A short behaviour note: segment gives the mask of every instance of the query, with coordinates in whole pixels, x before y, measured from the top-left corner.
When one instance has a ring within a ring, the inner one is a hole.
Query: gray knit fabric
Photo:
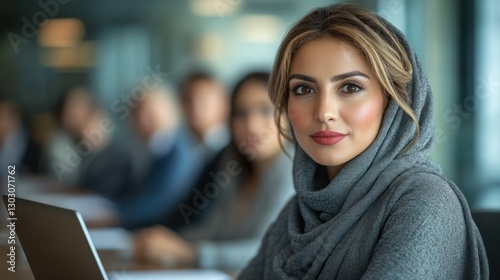
[[[317,165],[298,145],[294,160],[294,180],[297,195],[291,200],[267,233],[258,254],[241,274],[239,279],[488,279],[489,273],[485,250],[478,230],[472,219],[466,200],[456,185],[444,177],[439,168],[429,157],[434,140],[434,132],[431,90],[423,70],[413,51],[402,33],[389,23],[384,21],[406,47],[413,66],[412,78],[408,86],[412,107],[420,124],[421,132],[415,145],[405,153],[400,154],[414,136],[415,124],[392,99],[388,105],[379,134],[369,148],[348,163],[332,181],[328,180],[324,166]]]

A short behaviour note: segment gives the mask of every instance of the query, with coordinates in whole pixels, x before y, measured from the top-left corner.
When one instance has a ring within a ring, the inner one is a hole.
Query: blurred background
[[[89,87],[113,124],[114,132],[127,141],[131,129],[122,106],[128,104],[124,98],[153,76],[168,80],[177,88],[189,72],[201,70],[211,72],[228,88],[233,88],[237,78],[251,70],[270,70],[279,44],[289,26],[314,7],[336,1],[312,0],[191,0],[187,1],[159,0],[57,0],[23,1],[1,0],[0,5],[0,90],[3,96],[17,104],[15,111],[19,114],[34,147],[44,150],[57,124],[54,114],[63,91],[72,85],[85,85]],[[419,56],[427,72],[435,97],[435,116],[437,131],[437,143],[433,156],[441,165],[445,174],[457,183],[474,209],[500,209],[500,53],[500,2],[495,0],[359,0],[346,2],[357,3],[376,11],[400,28],[406,34]],[[43,173],[52,168],[47,162],[33,160],[29,171]],[[2,107],[1,115],[11,109]]]

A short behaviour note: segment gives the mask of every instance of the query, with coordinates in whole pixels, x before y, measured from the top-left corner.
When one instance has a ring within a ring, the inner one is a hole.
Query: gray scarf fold
[[[426,76],[414,52],[401,32],[384,20],[387,26],[396,34],[407,50],[413,67],[412,77],[408,87],[411,100],[411,104],[420,126],[420,134],[415,144],[407,152],[401,153],[412,140],[415,132],[415,124],[404,112],[395,101],[391,100],[385,112],[381,128],[374,142],[362,153],[348,163],[332,181],[328,182],[325,167],[315,163],[298,145],[295,156],[293,173],[297,196],[289,204],[278,220],[267,236],[268,242],[264,251],[268,252],[277,251],[271,260],[265,261],[272,263],[272,275],[281,279],[293,279],[342,278],[341,266],[345,259],[355,255],[359,263],[359,269],[368,265],[375,246],[380,236],[357,236],[359,229],[372,222],[374,226],[383,227],[383,213],[370,213],[370,209],[384,193],[391,189],[394,197],[401,196],[421,178],[432,176],[439,178],[437,185],[447,183],[456,195],[463,209],[466,228],[467,247],[466,252],[467,269],[466,274],[470,280],[488,275],[488,270],[485,252],[480,235],[473,221],[465,198],[455,184],[443,177],[438,165],[429,159],[434,140],[434,130],[432,106],[432,93]],[[287,240],[287,246],[276,245],[284,236]],[[252,274],[252,263],[243,276]]]

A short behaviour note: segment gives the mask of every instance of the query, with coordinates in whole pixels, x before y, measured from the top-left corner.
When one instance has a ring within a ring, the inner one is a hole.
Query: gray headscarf
[[[465,261],[456,265],[466,279],[483,279],[488,277],[488,266],[484,247],[478,230],[473,221],[465,198],[456,185],[443,176],[438,165],[429,159],[434,140],[434,131],[432,101],[432,93],[426,76],[413,50],[402,33],[391,24],[380,18],[404,46],[410,58],[413,68],[412,78],[408,85],[412,108],[420,125],[420,134],[415,144],[407,152],[402,152],[414,137],[415,125],[394,100],[390,101],[383,118],[382,126],[374,142],[362,153],[348,163],[333,180],[328,181],[324,167],[316,163],[297,145],[293,168],[294,180],[297,196],[291,200],[265,238],[260,253],[242,274],[242,279],[269,279],[273,278],[286,279],[345,279],[361,277],[370,263],[374,248],[379,240],[382,229],[387,218],[386,213],[377,213],[391,210],[392,203],[416,186],[416,182],[425,182],[431,186],[450,188],[456,196],[462,209],[465,222]],[[342,266],[344,262],[351,262],[356,259],[353,266]],[[378,207],[385,198],[384,206]],[[369,233],[365,236],[358,236],[362,233]],[[401,234],[405,234],[403,224]],[[358,272],[345,272],[350,269]]]

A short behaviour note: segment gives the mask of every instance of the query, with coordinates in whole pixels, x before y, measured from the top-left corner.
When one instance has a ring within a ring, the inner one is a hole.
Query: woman
[[[277,115],[287,112],[297,144],[293,167],[296,196],[289,203],[265,236],[260,251],[241,275],[243,279],[488,279],[488,267],[483,244],[464,197],[455,184],[445,178],[436,164],[429,159],[434,135],[431,91],[418,59],[401,32],[379,16],[353,5],[337,4],[314,10],[291,28],[279,49],[269,85],[271,97],[277,109]]]
[[[243,268],[257,251],[260,241],[266,229],[293,194],[293,185],[291,173],[291,160],[281,152],[279,141],[278,131],[273,118],[274,109],[267,90],[269,74],[261,73],[252,73],[245,77],[236,87],[231,100],[231,124],[232,142],[209,166],[193,192],[194,195],[178,206],[185,226],[179,230],[179,235],[165,227],[159,226],[142,231],[137,235],[135,245],[135,256],[141,260],[157,261],[169,264],[196,265],[203,267]]]

